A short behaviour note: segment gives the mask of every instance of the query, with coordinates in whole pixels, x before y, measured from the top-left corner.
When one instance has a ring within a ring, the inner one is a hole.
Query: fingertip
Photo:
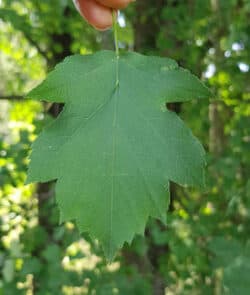
[[[100,4],[94,0],[79,0],[78,2],[78,6],[81,14],[93,27],[99,30],[106,30],[112,27],[112,11],[111,9]]]

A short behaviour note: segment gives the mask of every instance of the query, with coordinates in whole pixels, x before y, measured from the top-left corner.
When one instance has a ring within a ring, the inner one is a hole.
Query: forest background
[[[149,220],[144,238],[138,235],[131,245],[126,245],[112,264],[107,265],[97,241],[91,241],[87,235],[80,235],[72,221],[59,226],[59,215],[54,192],[54,183],[24,186],[31,144],[44,126],[60,113],[61,105],[25,100],[25,94],[42,80],[53,67],[67,56],[76,53],[86,54],[102,49],[114,49],[112,30],[99,33],[82,20],[70,0],[0,0],[0,294],[8,295],[23,294],[66,294],[122,294],[189,295],[204,294],[219,295],[223,294],[242,295],[250,294],[250,105],[250,0],[138,0],[120,13],[118,20],[119,45],[122,50],[134,50],[149,55],[166,56],[177,60],[180,65],[190,70],[204,81],[212,90],[214,97],[209,101],[172,104],[167,107],[177,112],[203,144],[207,152],[207,185],[205,191],[183,188],[171,183],[171,199],[167,227],[156,220]]]

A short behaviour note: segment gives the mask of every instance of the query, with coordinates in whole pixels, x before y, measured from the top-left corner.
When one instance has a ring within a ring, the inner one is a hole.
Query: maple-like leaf
[[[182,185],[204,185],[204,151],[201,145],[175,113],[166,109],[166,103],[185,101],[195,98],[208,98],[210,94],[209,90],[194,76],[187,71],[179,67],[175,61],[166,58],[148,57],[135,53],[128,53],[121,55],[118,61],[114,52],[102,51],[92,55],[77,55],[67,58],[52,71],[43,83],[29,93],[28,98],[65,103],[63,111],[53,123],[46,127],[34,143],[29,167],[28,182],[44,182],[57,179],[56,188],[57,201],[61,212],[61,220],[75,220],[80,232],[88,232],[93,237],[99,240],[109,261],[114,257],[117,250],[125,241],[130,242],[136,233],[142,234],[149,216],[165,220],[169,199],[168,185],[170,180]]]

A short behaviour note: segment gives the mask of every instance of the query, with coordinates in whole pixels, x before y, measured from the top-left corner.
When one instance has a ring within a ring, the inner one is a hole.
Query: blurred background
[[[200,78],[212,89],[214,96],[210,101],[172,104],[167,107],[179,114],[207,149],[207,187],[205,191],[186,189],[171,184],[171,201],[167,227],[156,220],[149,220],[144,238],[137,236],[131,245],[126,245],[112,264],[106,265],[101,249],[97,241],[91,241],[87,235],[80,235],[72,221],[59,226],[59,216],[54,193],[54,183],[24,186],[30,147],[40,130],[61,112],[62,105],[25,100],[25,94],[42,80],[51,69],[66,56],[76,53],[86,54],[101,49],[113,49],[112,31],[97,32],[81,19],[70,0],[0,0],[0,295],[28,294],[54,295],[59,294],[118,294],[193,295],[204,294],[219,295],[223,294],[240,295],[250,294],[250,81],[250,0],[138,0],[119,15],[119,45],[122,50],[136,50],[144,54],[166,56],[176,59],[181,66],[189,69]]]

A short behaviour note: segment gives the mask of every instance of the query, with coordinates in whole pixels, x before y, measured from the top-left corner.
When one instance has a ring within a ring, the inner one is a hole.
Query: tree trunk
[[[222,153],[224,145],[224,133],[223,122],[221,118],[219,109],[220,107],[220,103],[216,101],[214,101],[210,103],[209,108],[209,120],[210,124],[209,135],[209,150],[214,156],[218,156]]]
[[[210,123],[209,136],[209,150],[214,156],[218,157],[222,153],[225,143],[224,125],[223,121],[221,117],[222,109],[223,106],[221,102],[217,101],[212,101],[209,106],[209,119]],[[220,4],[218,0],[211,0],[211,8],[213,12],[217,22],[218,26],[216,33],[212,38],[213,47],[215,48],[214,63],[219,65],[223,61],[224,55],[223,57],[223,52],[220,47],[220,41],[224,34],[225,27],[222,19],[220,13]]]
[[[157,49],[157,36],[160,30],[161,25],[160,16],[161,11],[164,6],[164,0],[138,0],[136,3],[136,11],[134,19],[135,38],[134,45],[136,51],[140,51],[142,53],[154,53]]]

